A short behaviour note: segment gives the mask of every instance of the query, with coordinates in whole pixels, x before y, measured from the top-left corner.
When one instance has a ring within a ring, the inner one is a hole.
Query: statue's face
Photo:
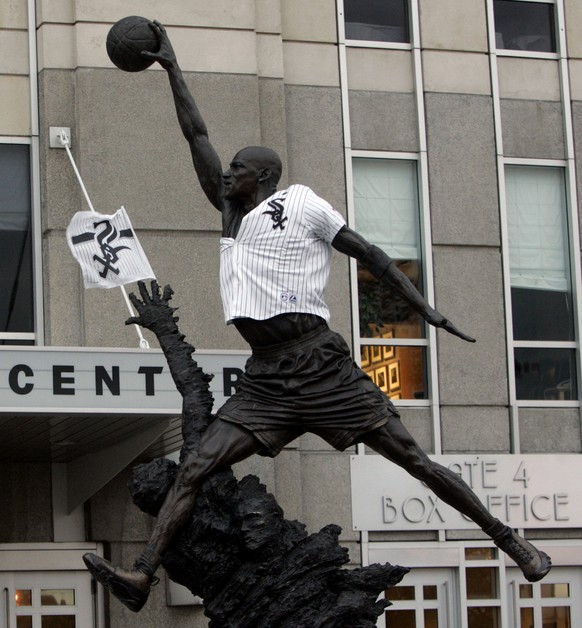
[[[252,550],[257,550],[265,546],[273,541],[279,536],[281,529],[281,518],[279,514],[264,508],[254,508],[249,510],[243,514],[241,525],[241,531],[244,543],[247,549]]]
[[[260,173],[256,156],[249,149],[243,149],[237,153],[230,164],[229,169],[223,174],[224,190],[225,198],[232,200],[249,198],[254,196],[257,190],[259,183],[259,177]]]

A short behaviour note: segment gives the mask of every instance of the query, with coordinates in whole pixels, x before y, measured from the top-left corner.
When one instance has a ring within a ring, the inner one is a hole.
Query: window
[[[24,144],[0,144],[0,267],[2,271],[0,275],[0,344],[15,342],[21,344],[18,339],[18,334],[31,334],[34,330],[33,281],[31,210],[30,147]]]
[[[573,300],[570,273],[570,261],[564,169],[559,167],[505,166],[508,225],[513,336],[519,345],[514,348],[516,390],[518,399],[567,400],[577,398],[576,383],[575,350],[569,345],[574,339]]]
[[[408,0],[344,0],[345,35],[347,39],[406,43],[410,42],[408,22]]]
[[[388,290],[362,266],[358,265],[357,282],[362,366],[381,389],[394,399],[427,399],[426,367],[426,341],[407,344],[393,341],[425,339],[425,322],[407,303]],[[355,227],[358,232],[393,258],[419,291],[423,292],[422,261],[421,257],[417,171],[416,161],[411,160],[364,158],[354,158],[353,166]]]
[[[554,16],[554,3],[537,2],[516,0],[494,0],[494,12],[496,39],[497,48],[513,50],[541,52],[556,52],[556,38]]]

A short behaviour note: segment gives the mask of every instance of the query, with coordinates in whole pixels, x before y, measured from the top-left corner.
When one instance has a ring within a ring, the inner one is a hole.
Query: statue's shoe
[[[552,566],[551,560],[549,556],[536,548],[530,543],[512,530],[508,529],[508,533],[501,539],[495,540],[495,544],[515,561],[522,571],[526,579],[530,582],[535,582],[540,580],[545,577],[550,570]]]
[[[152,582],[152,578],[147,574],[139,570],[129,571],[115,567],[106,560],[92,553],[86,553],[83,557],[83,561],[93,576],[130,610],[137,612],[143,607],[148,598]]]

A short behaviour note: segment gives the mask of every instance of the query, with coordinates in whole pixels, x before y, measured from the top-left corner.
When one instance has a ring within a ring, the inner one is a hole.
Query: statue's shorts
[[[255,348],[246,365],[245,372],[238,383],[236,394],[230,397],[218,413],[220,419],[239,425],[250,431],[264,446],[261,455],[274,456],[288,443],[306,432],[317,434],[338,450],[343,450],[359,441],[363,435],[387,423],[390,418],[400,416],[388,398],[354,362],[344,339],[325,325],[295,340],[262,348]]]

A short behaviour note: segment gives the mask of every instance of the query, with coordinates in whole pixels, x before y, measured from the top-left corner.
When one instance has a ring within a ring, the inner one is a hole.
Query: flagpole
[[[97,213],[91,201],[78,169],[71,152],[70,147],[70,140],[65,131],[62,129],[58,135],[58,139],[65,149],[80,186],[91,212]],[[134,326],[140,339],[139,344],[140,348],[149,349],[150,347],[148,342],[143,335],[141,328],[136,324]],[[129,312],[132,317],[136,316],[124,286],[125,285],[121,285],[120,288]]]

